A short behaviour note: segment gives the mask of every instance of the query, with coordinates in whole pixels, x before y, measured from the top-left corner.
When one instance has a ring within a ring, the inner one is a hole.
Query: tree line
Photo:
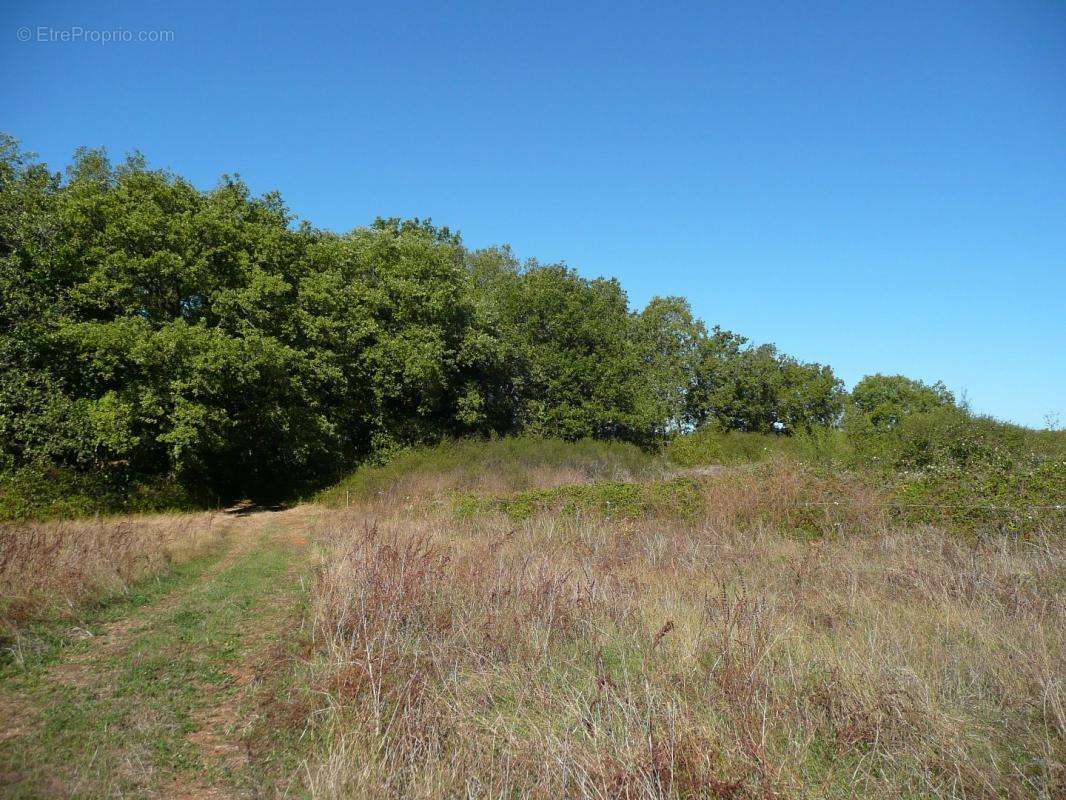
[[[64,174],[54,173],[7,137],[0,140],[0,472],[40,466],[135,479],[167,477],[193,492],[223,498],[267,495],[328,479],[353,465],[401,447],[453,436],[527,434],[566,438],[615,438],[649,446],[678,431],[711,424],[725,430],[790,433],[837,425],[847,394],[829,366],[799,360],[697,319],[684,297],[658,297],[635,311],[617,279],[585,278],[566,265],[519,261],[507,247],[469,250],[456,232],[423,220],[380,219],[341,235],[297,222],[276,192],[255,197],[238,177],[226,176],[207,192],[135,155],[113,165],[101,150],[80,149]]]

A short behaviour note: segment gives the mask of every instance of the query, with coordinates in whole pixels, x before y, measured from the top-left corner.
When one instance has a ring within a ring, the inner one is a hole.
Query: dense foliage
[[[4,137],[0,155],[0,473],[59,486],[92,474],[98,496],[168,481],[186,496],[211,500],[275,494],[321,481],[354,464],[401,447],[451,436],[524,433],[568,439],[615,438],[647,446],[683,428],[712,422],[726,429],[787,432],[832,424],[843,411],[843,388],[827,366],[805,364],[716,328],[710,334],[681,298],[659,298],[634,311],[616,279],[587,279],[564,265],[517,261],[506,247],[470,252],[453,232],[419,220],[380,220],[342,235],[296,223],[277,193],[255,198],[237,177],[224,177],[216,188],[203,192],[179,176],[149,168],[140,155],[113,166],[101,151],[80,150],[65,175],[54,174]]]
[[[877,425],[851,402],[843,428],[818,430],[787,437],[703,428],[691,434],[674,438],[664,453],[671,462],[685,466],[749,463],[770,460],[807,462],[822,471],[860,473],[884,495],[890,509],[908,521],[952,526],[975,531],[1062,531],[1066,525],[1066,431],[1037,431],[975,415],[951,403],[942,403],[924,410],[909,409],[891,426]]]
[[[1062,474],[1061,438],[973,417],[946,388],[898,376],[868,375],[847,396],[830,367],[806,363],[697,319],[683,297],[658,297],[636,310],[615,279],[587,279],[565,265],[518,261],[507,247],[469,251],[456,233],[427,221],[383,219],[341,235],[296,222],[277,193],[254,198],[240,178],[226,176],[208,192],[133,155],[115,167],[100,150],[80,150],[64,175],[55,174],[0,136],[0,516],[179,506],[303,491],[404,447],[470,436],[528,436],[569,440],[611,439],[647,447],[673,439],[670,455],[679,464],[759,458],[771,451],[909,474],[926,495],[966,483],[981,497],[1056,497]]]
[[[850,395],[851,410],[857,413],[852,415],[857,423],[864,422],[880,430],[895,428],[911,414],[931,411],[935,409],[955,406],[955,396],[940,382],[931,385],[899,375],[891,376],[877,374],[867,376],[857,383]]]

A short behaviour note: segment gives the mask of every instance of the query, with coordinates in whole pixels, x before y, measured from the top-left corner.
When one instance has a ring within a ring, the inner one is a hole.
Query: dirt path
[[[196,798],[269,797],[285,793],[285,743],[264,727],[284,699],[297,653],[306,575],[311,567],[310,523],[318,507],[304,506],[282,511],[240,509],[227,516],[222,547],[215,555],[180,567],[172,586],[153,601],[65,646],[52,665],[12,676],[0,690],[0,713],[15,724],[0,722],[0,796],[16,798],[59,797],[141,797]]]

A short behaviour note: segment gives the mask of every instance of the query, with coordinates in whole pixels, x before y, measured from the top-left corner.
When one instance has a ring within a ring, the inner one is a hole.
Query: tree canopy
[[[942,382],[929,384],[900,375],[876,374],[864,377],[853,389],[850,400],[854,409],[868,418],[871,424],[878,428],[895,428],[909,415],[955,405],[955,397]]]
[[[13,470],[36,464],[132,478],[166,477],[209,497],[259,496],[318,481],[397,447],[453,436],[528,433],[572,439],[596,437],[651,444],[676,431],[709,424],[730,430],[788,433],[836,424],[843,410],[844,388],[827,365],[808,364],[698,320],[683,297],[659,297],[634,310],[617,279],[584,277],[567,265],[518,261],[507,247],[471,251],[457,233],[426,220],[380,219],[341,235],[296,222],[277,192],[255,198],[240,177],[226,176],[206,192],[170,172],[153,169],[137,154],[114,166],[101,150],[79,150],[65,175],[52,173],[7,137],[0,140],[0,469]],[[886,404],[867,391],[855,403]]]

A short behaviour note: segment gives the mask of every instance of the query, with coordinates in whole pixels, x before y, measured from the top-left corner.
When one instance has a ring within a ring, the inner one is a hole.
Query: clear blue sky
[[[3,128],[59,169],[78,145],[105,146],[117,157],[134,148],[207,188],[224,172],[240,172],[256,191],[280,188],[294,212],[318,225],[343,231],[382,216],[423,216],[461,230],[469,246],[510,242],[519,256],[565,261],[585,274],[618,276],[637,306],[655,294],[686,294],[701,317],[807,359],[831,363],[849,384],[870,372],[903,373],[965,390],[975,410],[1039,427],[1049,411],[1066,416],[1066,1],[1050,0],[654,4],[604,3],[127,3],[6,2],[0,12]],[[88,30],[173,31],[173,42],[37,41],[76,27]],[[22,26],[30,28],[31,42],[17,40]]]

